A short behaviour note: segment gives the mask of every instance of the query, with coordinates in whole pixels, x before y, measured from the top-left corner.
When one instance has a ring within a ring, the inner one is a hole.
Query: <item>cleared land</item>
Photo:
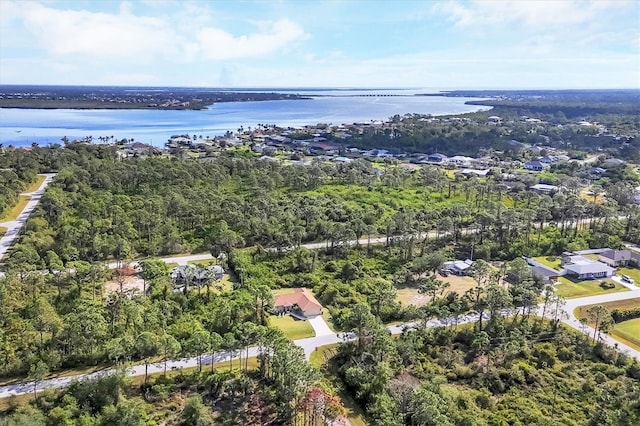
[[[28,196],[20,195],[18,198],[18,202],[11,208],[5,211],[0,217],[0,222],[7,222],[12,221],[17,219],[20,214],[24,209],[31,197]]]
[[[312,337],[315,337],[315,333],[312,326],[310,325],[308,321],[303,320],[299,320],[289,315],[285,315],[281,316],[270,316],[268,319],[269,326],[281,329],[289,339],[294,340]]]
[[[412,305],[417,306],[422,306],[429,302],[430,298],[429,295],[421,294],[417,288],[409,287],[406,287],[398,289],[396,299],[401,305],[406,306]],[[449,287],[444,292],[453,292],[461,295],[470,289],[476,286],[476,282],[472,278],[465,276],[450,275],[446,277],[437,274],[438,280],[449,284]]]
[[[640,351],[640,318],[630,320],[626,321],[616,324],[613,329],[610,333],[610,335],[621,342],[626,344]]]
[[[619,341],[640,351],[640,318],[634,319],[615,324],[613,328],[609,333],[610,336]],[[618,301],[598,304],[604,307],[610,312],[616,309],[630,309],[640,307],[640,298],[635,298]],[[574,313],[577,318],[587,318],[587,312],[593,305],[585,305],[575,309]]]
[[[619,292],[629,291],[629,289],[611,280],[605,280],[605,282],[613,283],[616,287],[609,289],[600,287],[600,281],[596,280],[578,282],[574,282],[564,277],[559,277],[559,283],[554,286],[556,294],[567,299]]]
[[[616,309],[630,309],[640,307],[640,298],[632,298],[618,301],[596,304],[604,307],[610,312]],[[578,318],[586,318],[587,314],[587,310],[596,305],[584,305],[579,307],[574,310],[574,315]]]

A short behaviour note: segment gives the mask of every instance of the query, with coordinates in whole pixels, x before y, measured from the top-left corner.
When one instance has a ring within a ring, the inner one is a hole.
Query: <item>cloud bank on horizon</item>
[[[521,1],[464,1],[430,2],[408,1],[224,1],[208,2],[169,0],[111,1],[62,1],[0,0],[0,84],[141,85],[215,87],[419,87],[445,89],[478,88],[640,88],[640,3],[636,0]]]

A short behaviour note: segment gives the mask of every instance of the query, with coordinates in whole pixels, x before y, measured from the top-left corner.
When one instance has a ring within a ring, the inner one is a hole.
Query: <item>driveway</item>
[[[330,328],[324,319],[322,315],[320,315],[313,318],[308,319],[309,324],[313,327],[316,337],[329,335],[331,334],[335,334]]]

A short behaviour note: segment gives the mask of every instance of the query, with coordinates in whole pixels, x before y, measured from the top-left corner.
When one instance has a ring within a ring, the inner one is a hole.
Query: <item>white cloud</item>
[[[6,9],[11,18],[3,17],[3,23],[8,20],[21,20],[27,31],[35,36],[41,49],[45,50],[51,57],[67,57],[78,56],[102,62],[120,60],[128,60],[135,64],[160,59],[171,62],[180,62],[206,58],[214,60],[245,58],[261,56],[285,49],[292,44],[307,37],[301,26],[287,19],[259,23],[257,31],[234,35],[222,29],[205,25],[213,20],[211,16],[196,5],[187,4],[177,22],[176,16],[169,17],[160,15],[152,17],[133,15],[131,3],[123,2],[118,13],[101,13],[82,10],[62,10],[31,2],[11,3],[3,1],[3,14]]]
[[[262,32],[249,34],[236,37],[229,33],[217,28],[204,28],[199,31],[197,37],[204,56],[210,59],[219,60],[261,56],[267,55],[284,48],[297,41],[305,39],[307,36],[302,28],[297,24],[285,19],[270,23],[261,23]]]
[[[433,6],[432,12],[447,15],[448,20],[460,27],[495,25],[504,25],[516,23],[536,30],[555,27],[573,26],[597,21],[604,12],[614,12],[637,11],[637,5],[634,1],[618,0],[609,1],[603,0],[587,0],[574,1],[556,0],[543,2],[527,0],[510,1],[474,0],[476,1],[462,3],[458,1],[439,3]]]

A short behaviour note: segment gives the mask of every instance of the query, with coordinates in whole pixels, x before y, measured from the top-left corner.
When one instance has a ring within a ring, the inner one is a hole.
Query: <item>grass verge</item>
[[[21,195],[18,197],[18,201],[12,208],[5,210],[2,216],[0,216],[0,222],[6,222],[16,220],[17,218],[24,209],[31,197],[28,196]]]
[[[35,181],[29,185],[25,191],[23,192],[27,193],[30,193],[35,191],[38,190],[47,177],[43,175],[37,175],[37,177]]]

